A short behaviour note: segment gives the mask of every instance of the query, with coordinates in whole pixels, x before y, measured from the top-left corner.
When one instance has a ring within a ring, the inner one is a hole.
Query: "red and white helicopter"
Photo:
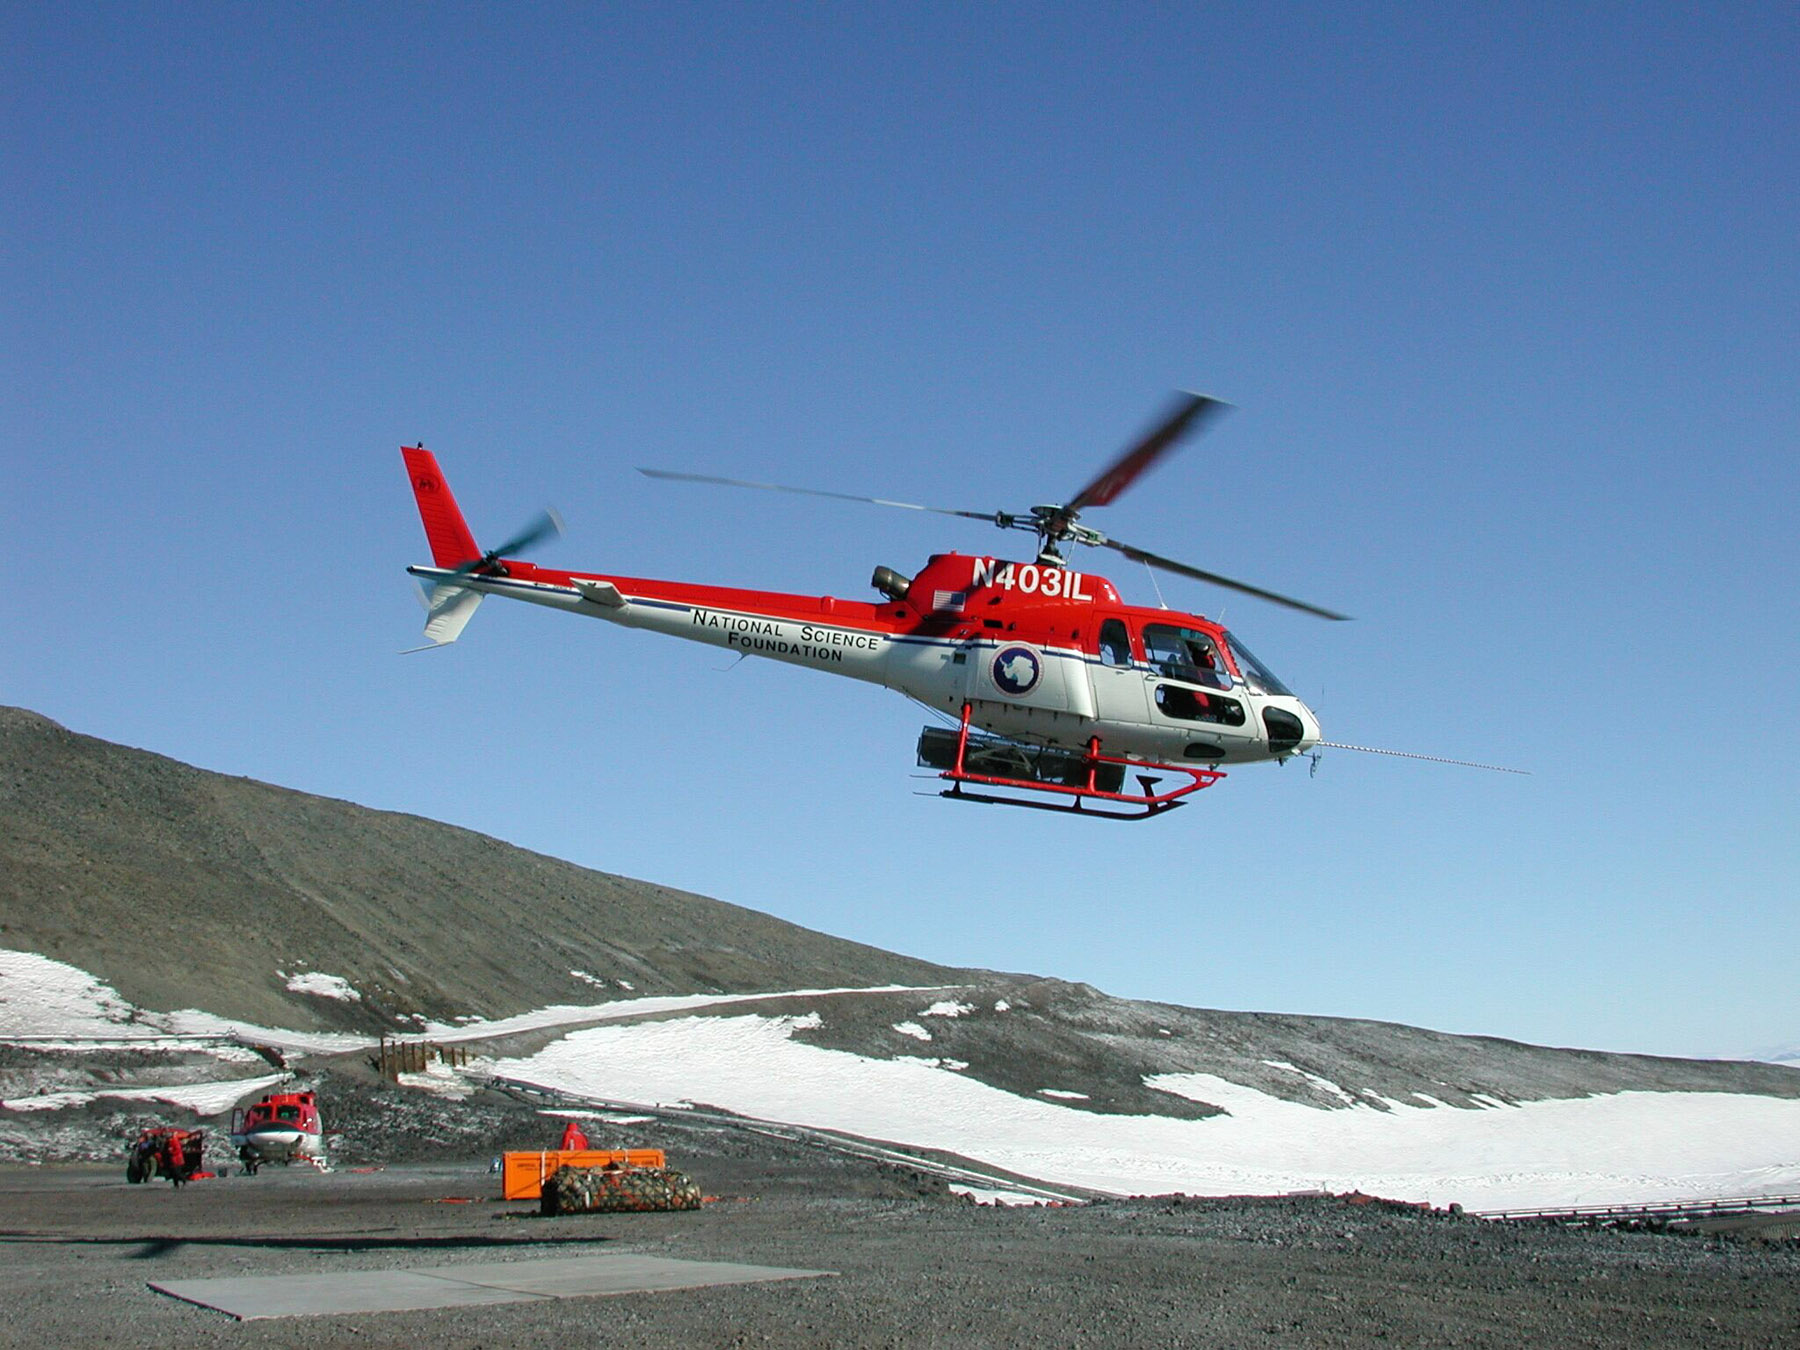
[[[315,1091],[268,1094],[247,1108],[234,1108],[229,1136],[248,1175],[255,1175],[260,1166],[274,1161],[287,1165],[298,1159],[322,1168],[324,1164],[324,1135]]]
[[[485,594],[496,594],[882,685],[954,719],[954,726],[925,727],[918,745],[918,760],[950,783],[941,795],[962,800],[1069,810],[1115,819],[1141,819],[1166,811],[1224,776],[1219,765],[1288,759],[1324,744],[1316,715],[1221,625],[1202,616],[1125,604],[1107,579],[1068,568],[1062,549],[1071,543],[1110,548],[1132,560],[1335,621],[1345,615],[1150,553],[1079,523],[1081,512],[1111,503],[1145,471],[1227,405],[1185,393],[1155,426],[1066,502],[1017,513],[950,510],[837,493],[646,469],[650,477],[812,495],[976,519],[1038,535],[1036,560],[1020,563],[983,555],[936,554],[911,578],[882,566],[871,577],[881,600],[868,602],[544,568],[512,556],[562,529],[553,511],[495,550],[479,550],[432,454],[421,446],[402,449],[435,563],[407,569],[428,587],[427,648],[455,642]]]

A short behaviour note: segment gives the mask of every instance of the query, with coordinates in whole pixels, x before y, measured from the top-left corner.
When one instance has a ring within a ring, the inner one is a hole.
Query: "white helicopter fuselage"
[[[1263,670],[1222,628],[1201,617],[1126,606],[1103,578],[1067,570],[948,553],[933,558],[902,594],[882,604],[544,569],[507,561],[502,575],[417,567],[408,570],[434,588],[427,634],[436,643],[454,641],[483,595],[493,594],[883,686],[954,718],[967,705],[972,726],[1028,743],[1080,751],[1097,739],[1104,753],[1152,763],[1211,766],[1281,759],[1309,751],[1321,735],[1315,714]],[[1175,665],[1166,659],[1169,633],[1179,634],[1203,664]]]

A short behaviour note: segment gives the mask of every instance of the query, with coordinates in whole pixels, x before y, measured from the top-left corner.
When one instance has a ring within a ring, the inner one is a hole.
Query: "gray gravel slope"
[[[592,1002],[608,995],[571,971],[606,981],[612,996],[675,993],[955,982],[971,974],[821,934],[731,904],[577,866],[464,829],[197,769],[162,756],[74,733],[23,709],[0,708],[0,943],[43,953],[100,975],[135,1003],[158,1010],[203,1004],[222,1017],[290,1028],[390,1029],[406,1017],[502,1016],[562,1002]],[[364,997],[358,1004],[302,995],[286,989],[277,969],[343,975]]]

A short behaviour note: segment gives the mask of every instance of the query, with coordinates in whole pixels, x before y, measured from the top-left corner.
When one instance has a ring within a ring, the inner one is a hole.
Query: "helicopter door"
[[[1087,664],[1094,693],[1095,714],[1100,721],[1132,724],[1142,727],[1148,720],[1148,702],[1144,675],[1134,664],[1129,635],[1124,620],[1116,617],[1103,620],[1099,634],[1097,660],[1090,659]]]
[[[1149,673],[1143,677],[1154,726],[1182,734],[1184,757],[1218,762],[1257,738],[1256,727],[1248,717],[1242,690],[1235,688],[1216,643],[1209,633],[1172,624],[1146,623],[1141,634]]]

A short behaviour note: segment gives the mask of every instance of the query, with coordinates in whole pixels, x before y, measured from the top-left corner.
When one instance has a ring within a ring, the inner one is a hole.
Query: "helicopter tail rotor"
[[[526,526],[495,549],[481,551],[441,472],[434,454],[421,445],[401,448],[436,567],[450,570],[454,578],[475,573],[505,573],[501,560],[519,555],[545,540],[564,533],[563,519],[555,509],[547,507]]]
[[[517,557],[544,540],[564,533],[562,518],[554,508],[547,507],[522,530],[497,547],[452,569],[455,577],[481,572],[505,575],[505,569],[501,559],[509,557]]]
[[[505,576],[504,558],[515,557],[548,538],[564,533],[561,516],[548,507],[525,527],[495,549],[481,552],[438,466],[435,456],[421,445],[402,449],[436,570],[419,569],[428,616],[425,632],[427,647],[408,650],[424,650],[454,642],[466,626],[483,596],[481,591],[462,583],[475,576]]]

